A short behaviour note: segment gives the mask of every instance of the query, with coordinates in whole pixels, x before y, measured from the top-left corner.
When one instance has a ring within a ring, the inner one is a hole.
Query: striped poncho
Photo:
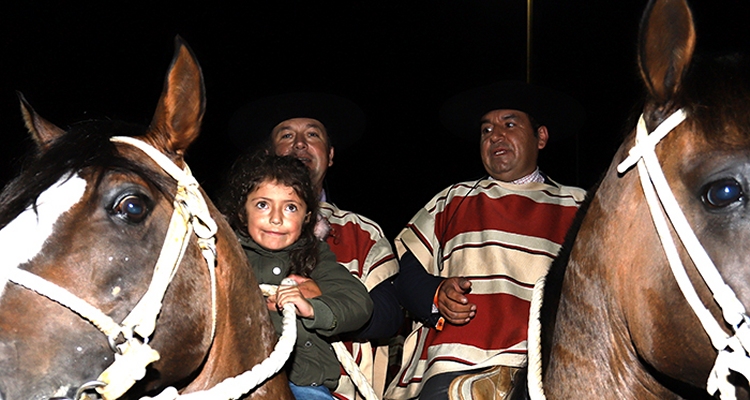
[[[418,323],[406,342],[401,370],[389,387],[385,397],[396,399],[412,398],[418,395],[424,382],[436,374],[498,365],[521,366],[525,363],[528,318],[531,295],[535,280],[546,273],[557,253],[585,195],[585,190],[560,185],[548,179],[545,183],[530,183],[518,185],[489,179],[456,184],[436,195],[409,223],[396,239],[395,244],[399,257],[409,250],[430,274],[443,277],[463,276],[471,281],[472,287],[467,299],[477,305],[476,316],[467,324],[459,326],[446,323],[442,331]]]
[[[368,291],[395,275],[398,271],[398,263],[389,243],[378,224],[362,215],[340,209],[335,205],[321,201],[319,212],[329,223],[331,229],[326,241],[336,256],[337,262],[344,266],[366,286]],[[345,344],[377,393],[381,394],[384,389],[389,356],[387,344],[374,349],[370,341],[347,342]],[[334,398],[352,400],[361,398],[346,372],[342,369],[339,384],[333,394]]]

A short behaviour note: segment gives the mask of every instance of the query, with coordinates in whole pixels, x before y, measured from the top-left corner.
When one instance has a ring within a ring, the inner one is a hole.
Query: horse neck
[[[217,284],[217,321],[214,339],[203,368],[197,377],[185,388],[185,392],[189,392],[209,389],[227,378],[242,374],[263,361],[273,350],[277,337],[256,279],[253,274],[242,249],[229,226],[216,210],[212,208],[212,213],[219,227],[217,235],[217,264],[216,268]],[[259,398],[284,399],[290,389],[284,374],[278,374],[258,389],[252,392],[248,398]]]
[[[618,302],[626,285],[621,282],[628,266],[616,249],[632,246],[638,247],[643,244],[630,242],[628,235],[617,231],[622,220],[632,222],[637,212],[628,207],[636,207],[623,201],[623,192],[612,187],[616,181],[618,187],[623,185],[611,167],[583,221],[568,262],[552,335],[552,344],[547,344],[549,355],[543,378],[545,391],[549,399],[567,399],[576,397],[658,399],[679,398],[655,379],[649,368],[641,362],[628,326],[628,312]],[[635,179],[626,176],[626,186],[634,187]],[[636,223],[649,223],[648,219]]]

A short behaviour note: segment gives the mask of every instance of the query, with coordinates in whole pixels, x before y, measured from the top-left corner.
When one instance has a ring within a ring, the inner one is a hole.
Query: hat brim
[[[551,143],[573,137],[582,126],[585,119],[585,110],[581,104],[571,97],[555,90],[518,81],[502,81],[463,92],[446,101],[440,111],[440,119],[443,124],[450,132],[465,139],[478,141],[480,134],[480,121],[483,115],[493,110],[504,109],[510,109],[522,111],[534,118],[538,123],[547,127]]]
[[[274,127],[283,121],[294,118],[311,118],[320,121],[325,127],[332,145],[339,149],[349,147],[363,135],[366,123],[364,112],[355,104],[349,100],[334,94],[309,92],[295,92],[267,97],[244,105],[234,113],[229,122],[229,137],[234,144],[244,148],[261,145],[268,140]]]

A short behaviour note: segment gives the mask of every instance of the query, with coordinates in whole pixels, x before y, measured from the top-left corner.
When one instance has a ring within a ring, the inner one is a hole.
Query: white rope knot
[[[142,379],[146,373],[146,367],[160,358],[159,353],[147,344],[135,339],[131,339],[118,346],[120,353],[115,353],[115,361],[96,379],[107,384],[96,389],[104,399],[117,399],[138,381]]]
[[[719,392],[722,400],[732,399],[736,398],[736,389],[734,385],[728,381],[732,370],[746,377],[750,375],[750,360],[744,347],[741,343],[737,335],[728,339],[726,348],[720,350],[707,382],[707,392],[712,393]]]
[[[658,126],[654,131],[649,134],[636,136],[636,145],[629,150],[628,157],[617,166],[617,171],[622,174],[631,168],[641,159],[647,154],[653,153],[657,144],[670,132],[678,125],[686,119],[686,113],[681,109],[673,113]],[[642,114],[639,119],[637,127],[638,131],[647,132],[644,118]]]
[[[218,228],[216,223],[211,215],[204,197],[200,191],[198,183],[192,175],[188,175],[190,182],[178,181],[178,189],[175,198],[175,203],[182,203],[182,205],[188,212],[195,234],[200,238],[213,238],[217,232]],[[186,166],[186,173],[189,174],[189,170]]]

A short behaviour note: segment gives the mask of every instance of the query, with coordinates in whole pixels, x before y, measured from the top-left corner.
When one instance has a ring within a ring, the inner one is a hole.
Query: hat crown
[[[448,130],[457,135],[465,138],[478,139],[478,129],[482,116],[493,110],[509,109],[521,111],[532,117],[540,124],[547,126],[551,140],[558,140],[573,135],[582,126],[585,119],[585,111],[582,105],[571,97],[555,90],[519,81],[510,81],[497,82],[484,86],[465,91],[447,100],[441,109],[440,114],[441,121]]]
[[[229,122],[229,135],[232,142],[244,148],[250,146],[259,145],[268,140],[274,127],[284,121],[295,118],[309,118],[318,120],[323,124],[329,136],[329,141],[339,149],[347,147],[357,141],[364,133],[366,122],[364,112],[353,102],[343,97],[327,93],[315,92],[294,92],[265,97],[254,101],[243,106],[234,113]]]

